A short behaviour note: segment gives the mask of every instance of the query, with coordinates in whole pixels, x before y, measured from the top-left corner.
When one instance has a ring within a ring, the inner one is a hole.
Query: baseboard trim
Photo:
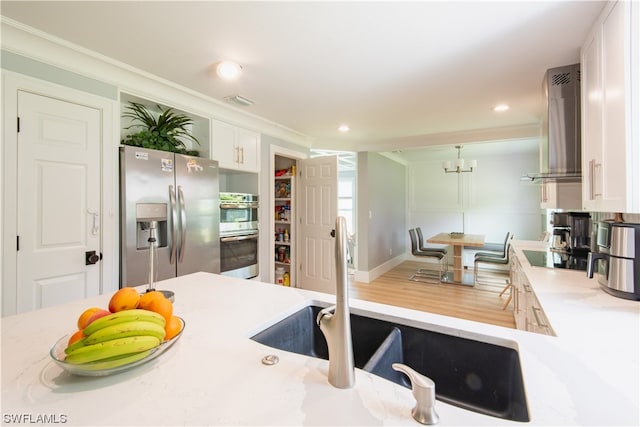
[[[404,253],[389,260],[369,271],[365,271],[357,270],[354,273],[354,280],[360,282],[365,283],[369,283],[376,279],[397,266],[408,259],[406,253]]]

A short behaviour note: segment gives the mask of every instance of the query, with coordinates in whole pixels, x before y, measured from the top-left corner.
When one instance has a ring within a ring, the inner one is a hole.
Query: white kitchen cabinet
[[[556,335],[550,324],[548,319],[529,281],[513,248],[510,247],[510,277],[512,285],[512,291],[514,294],[514,318],[517,329],[548,335]]]
[[[259,133],[240,128],[230,124],[216,120],[211,120],[212,150],[212,159],[217,160],[221,168],[255,172],[259,172],[259,159],[260,137]]]
[[[583,209],[591,211],[622,212],[640,212],[640,143],[638,118],[640,114],[639,106],[640,94],[640,47],[638,10],[640,3],[620,1],[606,6],[592,29],[581,50],[582,73],[582,131]]]
[[[582,206],[581,207],[582,182],[554,182],[549,180],[541,183],[541,208],[546,209],[575,209],[580,210]]]

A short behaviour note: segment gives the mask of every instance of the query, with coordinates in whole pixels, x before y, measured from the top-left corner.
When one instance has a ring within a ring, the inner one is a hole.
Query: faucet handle
[[[335,313],[336,308],[336,304],[332,306],[328,307],[321,310],[318,314],[316,318],[316,323],[320,328],[323,319],[328,316],[327,320],[331,319]]]
[[[408,376],[411,382],[413,396],[416,400],[416,405],[412,410],[412,415],[415,420],[422,424],[430,425],[435,424],[440,420],[435,410],[435,383],[429,378],[421,374],[404,364],[399,363],[395,363],[391,365],[394,370],[402,372]]]

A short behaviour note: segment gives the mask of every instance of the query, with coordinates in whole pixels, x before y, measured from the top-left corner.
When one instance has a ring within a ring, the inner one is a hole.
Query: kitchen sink
[[[530,421],[518,353],[513,348],[428,330],[367,316],[350,313],[355,367],[366,371],[408,388],[411,384],[405,375],[392,369],[392,363],[403,363],[433,380],[436,385],[436,399],[479,413],[515,421]],[[327,342],[316,323],[316,316],[324,307],[310,305],[254,335],[251,339],[273,348],[328,360]]]

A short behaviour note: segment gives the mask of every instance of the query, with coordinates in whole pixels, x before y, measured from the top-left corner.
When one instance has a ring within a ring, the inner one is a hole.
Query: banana
[[[163,326],[157,323],[146,321],[148,320],[137,320],[110,325],[98,330],[92,334],[87,336],[83,340],[85,345],[90,345],[118,338],[122,338],[131,336],[146,335],[155,336],[162,341],[165,335],[165,330]]]
[[[64,351],[65,351],[66,354],[68,354],[73,351],[81,347],[84,347],[85,345],[85,341],[86,337],[81,339],[66,347]]]
[[[147,356],[153,352],[153,348],[149,350],[116,356],[84,364],[83,364],[82,368],[89,371],[111,369],[135,362]]]
[[[133,336],[115,339],[81,347],[67,354],[65,361],[74,364],[83,364],[96,361],[123,355],[145,351],[154,348],[160,344],[162,340],[155,336],[145,335]]]
[[[137,320],[142,320],[159,324],[164,328],[165,324],[165,320],[163,316],[150,310],[138,309],[132,309],[130,310],[125,310],[113,313],[100,318],[90,323],[83,331],[84,335],[88,337],[95,332],[105,327],[121,323],[134,321]]]

